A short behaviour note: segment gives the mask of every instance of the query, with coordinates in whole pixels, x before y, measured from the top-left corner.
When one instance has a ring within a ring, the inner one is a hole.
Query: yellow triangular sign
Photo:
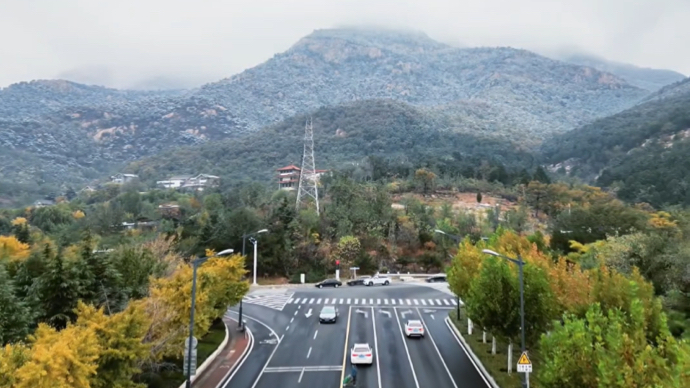
[[[526,352],[523,352],[520,358],[519,357],[518,365],[531,365],[531,362],[528,357]]]

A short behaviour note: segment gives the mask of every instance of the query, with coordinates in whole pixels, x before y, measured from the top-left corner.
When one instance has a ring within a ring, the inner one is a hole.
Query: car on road
[[[329,287],[334,287],[336,288],[342,286],[342,282],[336,279],[326,279],[314,285],[318,288]]]
[[[420,320],[408,320],[405,326],[405,333],[407,337],[424,337],[425,333],[424,326]]]
[[[319,322],[322,323],[336,323],[339,314],[335,306],[324,306],[321,311],[319,315]]]
[[[430,283],[439,282],[447,282],[447,279],[445,274],[439,274],[437,275],[433,275],[428,277],[425,281]]]
[[[355,343],[351,349],[351,364],[373,364],[373,350],[368,343]]]
[[[377,275],[375,276],[364,280],[364,284],[367,286],[382,285],[386,286],[390,284],[390,279],[386,276],[381,275]]]
[[[347,281],[347,285],[350,286],[364,285],[365,284],[365,280],[371,278],[371,276],[362,276],[355,279],[350,279],[352,280]]]

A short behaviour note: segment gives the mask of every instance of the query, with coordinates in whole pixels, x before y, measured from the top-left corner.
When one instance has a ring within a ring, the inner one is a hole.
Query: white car
[[[386,286],[390,284],[390,280],[387,276],[378,275],[364,280],[363,283],[364,285],[369,286],[378,285],[382,285]]]
[[[367,364],[371,365],[373,362],[373,351],[368,343],[357,344],[356,342],[351,349],[351,364]]]
[[[405,333],[407,337],[412,337],[416,336],[420,337],[424,337],[425,333],[424,326],[420,320],[408,320],[405,326]]]

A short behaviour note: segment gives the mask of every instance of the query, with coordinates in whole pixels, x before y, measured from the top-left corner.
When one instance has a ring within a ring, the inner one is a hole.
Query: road
[[[342,379],[350,372],[350,348],[356,343],[368,343],[374,350],[374,365],[358,367],[358,388],[488,387],[444,321],[449,312],[455,309],[454,298],[431,288],[409,286],[401,287],[384,287],[366,287],[314,290],[300,290],[296,292],[270,292],[243,304],[247,325],[254,335],[256,344],[247,359],[228,383],[227,387],[269,388],[282,387],[291,388],[340,387]],[[426,327],[426,337],[421,339],[409,339],[404,334],[404,325],[408,319],[420,319]],[[334,305],[340,314],[336,324],[320,324],[318,320],[319,311],[325,304]]]

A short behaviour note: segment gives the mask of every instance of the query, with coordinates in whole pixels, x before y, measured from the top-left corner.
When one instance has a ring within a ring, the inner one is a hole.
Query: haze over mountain
[[[424,115],[431,129],[511,143],[517,150],[535,146],[550,136],[630,107],[650,93],[612,74],[547,58],[528,51],[509,48],[457,48],[434,41],[424,34],[366,28],[318,30],[300,40],[288,50],[251,69],[195,90],[158,92],[121,91],[60,81],[40,81],[16,85],[0,90],[0,144],[9,151],[0,155],[0,179],[32,192],[44,191],[51,185],[83,184],[87,180],[103,176],[124,163],[179,147],[237,138],[296,115],[314,111],[324,106],[332,106],[370,99],[392,99],[409,104]]]

